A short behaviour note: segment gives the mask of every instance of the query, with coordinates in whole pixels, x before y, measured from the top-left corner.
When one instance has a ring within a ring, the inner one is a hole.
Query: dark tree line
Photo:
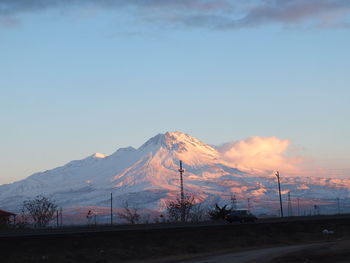
[[[204,207],[200,202],[196,203],[195,197],[192,195],[186,195],[184,199],[177,198],[166,203],[166,218],[162,215],[157,219],[156,217],[155,222],[195,222],[207,220],[207,219],[216,220],[224,219],[231,210],[225,205],[221,207],[217,204],[212,208]],[[47,227],[50,222],[54,219],[57,208],[55,202],[46,197],[39,195],[32,199],[23,202],[22,214],[18,216],[18,226],[29,226],[30,221],[36,227]],[[130,224],[135,224],[143,222],[145,217],[146,222],[149,222],[150,215],[146,216],[141,215],[138,208],[130,207],[127,201],[125,201],[122,209],[118,214],[119,218]]]

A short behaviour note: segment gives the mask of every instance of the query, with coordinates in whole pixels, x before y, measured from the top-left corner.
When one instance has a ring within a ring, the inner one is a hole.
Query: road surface
[[[333,245],[335,242],[329,242],[325,243],[318,243],[298,245],[286,246],[277,247],[261,249],[254,250],[250,250],[242,252],[231,253],[219,255],[209,256],[208,257],[189,260],[181,261],[177,261],[183,263],[255,263],[264,263],[273,262],[274,259],[296,253],[303,251],[321,251]],[[293,261],[287,261],[290,262],[295,262]]]

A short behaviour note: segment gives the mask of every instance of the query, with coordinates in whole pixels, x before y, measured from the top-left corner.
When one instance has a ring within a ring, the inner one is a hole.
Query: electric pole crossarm
[[[182,162],[180,159],[180,167],[178,171],[180,172],[180,182],[181,186],[180,184],[181,190],[181,200],[183,203],[184,199],[184,195],[183,180],[183,176],[184,170],[182,166]]]

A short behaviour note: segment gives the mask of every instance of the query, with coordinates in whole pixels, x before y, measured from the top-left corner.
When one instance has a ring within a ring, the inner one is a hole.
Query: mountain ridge
[[[121,148],[110,155],[95,153],[83,159],[71,161],[64,165],[47,171],[36,173],[20,181],[10,184],[0,186],[0,207],[14,211],[19,211],[22,201],[40,194],[46,195],[56,200],[59,205],[71,209],[75,207],[93,206],[108,207],[110,192],[116,197],[115,206],[120,208],[126,199],[132,205],[152,210],[163,210],[167,201],[179,194],[179,184],[178,161],[182,160],[185,168],[184,179],[186,192],[191,193],[206,205],[210,205],[216,202],[228,202],[233,194],[242,201],[250,198],[256,212],[265,213],[275,211],[278,205],[276,183],[273,171],[252,169],[223,158],[219,148],[210,146],[190,135],[178,131],[158,134],[148,140],[137,149],[131,147]],[[333,179],[301,177],[286,177],[282,178],[283,199],[289,191],[305,201],[303,205],[307,204],[306,200],[317,199],[324,200],[334,199],[338,197],[349,198],[350,180],[344,179]]]

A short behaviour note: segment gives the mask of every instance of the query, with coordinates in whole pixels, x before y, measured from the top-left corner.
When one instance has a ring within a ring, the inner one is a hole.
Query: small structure
[[[0,227],[4,226],[8,226],[9,225],[11,221],[11,217],[13,217],[13,223],[15,220],[16,214],[2,210],[0,210]]]

